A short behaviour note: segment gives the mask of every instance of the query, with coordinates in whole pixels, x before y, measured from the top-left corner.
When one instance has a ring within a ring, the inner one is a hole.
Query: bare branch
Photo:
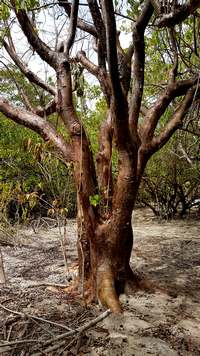
[[[183,5],[180,5],[176,10],[169,13],[165,14],[158,18],[158,20],[154,23],[159,27],[171,27],[178,23],[182,22],[192,14],[199,8],[200,4],[200,0],[190,0],[189,2]]]
[[[82,30],[94,36],[95,37],[97,37],[97,33],[95,27],[89,24],[82,19],[78,17],[77,20],[77,27]],[[58,2],[61,7],[63,7],[68,17],[70,18],[71,14],[71,4],[64,0],[59,0]]]
[[[19,93],[20,93],[22,99],[25,106],[28,111],[35,113],[35,109],[30,102],[29,98],[28,97],[25,93],[23,89],[18,85],[17,85]]]
[[[28,66],[24,63],[23,62],[16,53],[14,47],[9,46],[7,42],[4,40],[3,39],[3,44],[6,50],[14,62],[20,70],[27,78],[30,82],[35,84],[47,91],[51,94],[54,95],[56,94],[56,90],[53,86],[49,85],[46,83],[27,67]]]
[[[66,54],[69,55],[69,52],[73,44],[75,37],[77,25],[77,18],[78,14],[79,0],[73,0],[73,3],[71,8],[70,19],[70,23],[68,32],[68,36],[66,44]]]
[[[45,107],[37,107],[35,110],[35,114],[41,117],[46,117],[56,112],[56,106],[57,104],[55,99],[54,99],[48,103]]]
[[[181,151],[179,152],[183,154],[183,157],[181,157],[186,159],[188,163],[192,165],[193,164],[192,160],[188,155],[184,148],[183,147],[182,143],[180,142],[179,142],[178,146],[178,150]]]
[[[47,346],[51,344],[52,342],[57,341],[62,339],[76,334],[77,333],[81,333],[87,330],[110,315],[112,310],[108,309],[102,313],[94,319],[93,319],[81,326],[76,329],[70,331],[56,336],[53,338],[47,341],[43,344],[43,346]]]
[[[173,55],[173,59],[174,61],[173,66],[169,74],[169,83],[171,83],[175,82],[176,74],[177,76],[178,64],[178,54],[176,42],[175,33],[175,29],[173,28],[169,28],[169,35],[172,49]]]
[[[137,173],[138,179],[141,179],[144,169],[149,158],[157,151],[165,145],[176,130],[181,127],[183,120],[194,100],[199,98],[200,90],[198,83],[198,78],[193,80],[198,84],[194,86],[191,85],[192,81],[184,81],[176,83],[172,86],[169,86],[165,93],[163,93],[154,106],[147,111],[145,118],[144,123],[139,131],[139,135],[141,140],[141,144],[138,153]],[[178,106],[171,118],[166,125],[162,132],[158,136],[154,136],[154,132],[158,122],[160,118],[166,109],[169,105],[172,99],[179,94],[183,95],[183,92],[179,92],[185,89],[185,96],[181,103]]]
[[[192,87],[194,88],[189,89],[187,93],[181,103],[175,111],[170,120],[166,125],[164,129],[160,134],[160,135],[153,138],[152,143],[152,148],[154,152],[161,148],[169,139],[176,130],[181,126],[183,118],[184,118],[193,101],[193,99],[195,92],[196,87]]]
[[[22,101],[27,109],[28,110],[31,112],[35,113],[35,109],[34,108],[30,102],[28,97],[25,93],[22,87],[17,81],[15,78],[13,71],[4,63],[1,61],[0,61],[6,68],[9,74],[12,81],[14,82],[20,96],[22,100]]]
[[[86,57],[86,53],[83,51],[79,51],[76,56],[75,60],[81,63],[85,69],[86,69],[98,79],[101,86],[103,92],[106,98],[108,103],[110,102],[111,90],[110,81],[109,77],[105,71],[103,69],[96,65],[92,62]]]
[[[109,71],[111,79],[111,82],[113,94],[116,102],[120,102],[120,101],[123,97],[123,95],[119,77],[118,66],[117,46],[116,42],[117,38],[116,25],[114,11],[113,2],[108,0],[102,0],[102,7],[103,15],[106,31],[107,54],[107,56]]]
[[[46,45],[39,37],[30,20],[25,10],[21,9],[17,9],[15,0],[11,0],[11,3],[15,10],[16,16],[24,34],[27,38],[27,39],[30,44],[36,51],[41,58],[47,63],[54,68],[56,68],[57,62],[57,54]]]
[[[154,8],[153,7],[150,0],[147,0],[141,13],[134,27],[133,34],[134,56],[134,60],[133,73],[134,83],[132,91],[132,99],[130,117],[129,121],[131,127],[137,127],[137,123],[139,115],[143,92],[144,80],[144,76],[145,54],[145,50],[144,33],[150,19],[153,13]]]
[[[98,4],[96,0],[87,0],[93,21],[97,32],[98,38],[97,44],[98,62],[100,67],[106,68],[105,60],[106,56],[106,33],[105,28],[99,8]]]
[[[6,68],[15,84],[18,91],[27,110],[37,115],[42,117],[46,117],[50,115],[56,111],[56,100],[54,99],[48,103],[45,107],[38,106],[37,108],[33,107],[28,97],[25,93],[22,87],[16,80],[13,73],[12,72],[9,67],[2,62],[2,63]]]
[[[0,111],[9,118],[19,124],[29,128],[36,132],[46,141],[53,144],[59,151],[67,162],[73,159],[72,150],[71,152],[71,147],[64,139],[62,135],[57,132],[53,125],[42,118],[36,115],[18,107],[12,105],[6,100],[0,97]]]
[[[196,27],[196,17],[194,13],[193,24],[193,31],[194,47],[194,52],[197,57],[199,57],[198,50],[198,43],[199,41],[197,40]]]
[[[190,88],[197,83],[198,79],[198,76],[196,76],[190,79],[168,84],[167,88],[164,91],[158,98],[154,104],[152,106],[147,112],[143,122],[139,130],[139,135],[143,142],[149,142],[152,140],[154,133],[156,127],[159,120],[164,113],[168,106],[169,106],[173,99],[180,96],[185,95]]]
[[[83,51],[79,51],[77,54],[75,59],[82,64],[85,69],[86,69],[92,74],[97,77],[98,77],[99,72],[100,68],[92,62],[86,57],[86,53]]]

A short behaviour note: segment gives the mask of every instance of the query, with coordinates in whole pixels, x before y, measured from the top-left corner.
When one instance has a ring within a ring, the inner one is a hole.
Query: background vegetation
[[[19,126],[3,116],[0,121],[0,211],[2,223],[28,223],[35,219],[46,216],[53,218],[57,216],[70,218],[76,216],[76,194],[70,165],[66,166],[51,150],[37,135],[30,130]],[[157,217],[170,219],[178,215],[184,217],[190,212],[192,207],[199,209],[200,185],[200,142],[198,133],[199,127],[191,127],[195,121],[193,117],[199,114],[198,105],[188,119],[187,128],[178,132],[164,148],[152,157],[147,167],[138,198],[138,206],[149,206]],[[98,147],[97,134],[101,122],[105,114],[105,101],[99,95],[99,91],[97,85],[89,90],[85,84],[84,96],[75,98],[79,112],[87,127],[93,151],[97,152]],[[87,108],[89,102],[95,102],[94,109]],[[113,168],[115,171],[117,158],[114,156]],[[52,116],[52,120],[57,119]]]
[[[62,161],[35,133],[18,125],[7,119],[0,114],[0,216],[3,223],[28,222],[41,216],[49,216],[54,217],[58,214],[65,217],[74,217],[76,213],[76,196],[71,166],[66,166]],[[138,205],[151,207],[156,216],[163,218],[172,218],[178,214],[182,217],[189,213],[192,207],[199,209],[200,203],[200,131],[199,114],[200,104],[198,103],[190,110],[185,124],[164,148],[153,156],[148,164],[138,198]],[[161,88],[165,86],[170,66],[170,51],[166,52],[169,40],[167,31],[154,31],[152,26],[146,35],[146,63],[144,97],[145,106],[149,107],[154,101]],[[106,105],[98,85],[92,85],[86,81],[81,67],[74,68],[74,98],[79,115],[86,126],[94,154],[98,149],[98,134],[100,125],[105,116],[106,110]],[[50,100],[42,89],[30,84],[12,63],[6,66],[0,65],[1,91],[15,104],[20,105],[22,87],[33,106],[43,106]],[[198,41],[197,35],[200,24],[199,18],[190,17],[185,21],[184,26],[180,25],[176,34],[178,47],[182,57],[179,63],[179,74],[188,73],[188,79],[193,71],[199,66]],[[128,1],[127,16],[136,16],[140,7],[140,1]],[[162,129],[173,109],[170,105],[168,110],[163,117],[158,130]],[[62,131],[62,124],[54,113],[49,119]],[[9,15],[7,6],[1,5],[1,17],[6,21]],[[127,33],[131,30],[125,21],[121,23],[121,28]],[[116,171],[117,156],[113,154],[113,170]],[[5,27],[1,31],[1,37],[4,37]],[[32,2],[27,2],[27,7],[32,6]],[[115,5],[119,7],[121,2],[116,1]],[[47,82],[52,83],[50,76]],[[194,42],[195,49],[190,46]]]

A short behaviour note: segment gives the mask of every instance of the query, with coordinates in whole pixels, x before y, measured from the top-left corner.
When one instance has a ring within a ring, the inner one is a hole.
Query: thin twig
[[[70,331],[66,333],[61,334],[52,339],[48,340],[44,345],[46,346],[50,344],[55,341],[61,340],[61,339],[69,337],[74,335],[78,333],[82,333],[82,332],[87,330],[98,323],[99,322],[106,318],[107,316],[111,314],[111,310],[109,309],[106,310],[106,311],[101,314],[96,318],[92,320],[80,327]]]
[[[51,3],[46,4],[36,7],[32,8],[31,11],[37,11],[42,9],[45,8],[49,7],[49,8],[56,5],[59,5],[59,2],[53,2]],[[134,22],[137,21],[133,18],[127,15],[121,13],[117,11],[114,11],[115,15],[126,19],[130,21]],[[84,3],[80,3],[79,5],[81,6],[88,7],[88,4]],[[100,9],[101,9],[100,5],[99,8]],[[70,5],[72,4],[70,3],[69,3]]]
[[[111,310],[109,309],[106,310],[106,311],[101,314],[96,318],[90,321],[82,326],[76,329],[63,334],[59,335],[54,338],[49,340],[43,344],[43,346],[47,346],[56,341],[58,341],[64,338],[67,338],[76,335],[76,336],[67,346],[67,348],[69,348],[73,342],[79,338],[82,333],[98,323],[99,322],[101,321],[111,314]],[[56,350],[62,346],[65,345],[66,341],[64,339],[63,341],[44,350],[45,351],[43,352],[48,354],[50,352]],[[43,353],[41,352],[31,355],[34,356],[41,356]]]
[[[33,339],[24,339],[20,340],[15,340],[7,342],[8,341],[3,341],[3,344],[0,344],[0,348],[2,348],[6,346],[10,346],[19,344],[30,343],[34,343],[39,342],[40,344],[39,340]]]
[[[13,327],[12,323],[8,331],[7,340],[5,341],[10,341],[10,338]]]
[[[64,340],[59,343],[49,347],[44,350],[42,350],[42,351],[32,355],[33,356],[39,356],[44,354],[46,355],[50,354],[50,352],[57,350],[63,346],[65,346],[58,355],[58,356],[62,355],[64,351],[68,350],[74,343],[76,341],[80,338],[81,334],[78,334],[78,335],[74,337],[72,341],[70,341],[66,346],[66,340]]]
[[[34,316],[29,315],[29,317],[31,317],[33,319],[48,323],[49,324],[60,327],[67,330],[71,331],[72,329],[62,324],[58,323],[48,320],[45,319],[40,317]]]
[[[33,321],[33,323],[34,323],[38,326],[44,331],[50,335],[52,336],[50,337],[55,337],[55,334],[50,330],[42,324],[37,320],[35,318],[31,318],[29,319]]]
[[[28,285],[28,288],[30,288],[42,286],[49,286],[61,288],[65,288],[69,287],[65,284],[61,284],[48,282],[38,282]]]
[[[6,307],[1,304],[0,303],[0,308],[1,308],[13,314],[20,315],[21,317],[25,317],[37,320],[48,323],[49,324],[51,324],[55,326],[62,327],[62,328],[70,331],[70,332],[73,331],[72,329],[62,324],[50,321],[51,320],[47,320],[41,317],[33,316],[35,315],[27,314],[22,312],[18,312],[10,309]]]

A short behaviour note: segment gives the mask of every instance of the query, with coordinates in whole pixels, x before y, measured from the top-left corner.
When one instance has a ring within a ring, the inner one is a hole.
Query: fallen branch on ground
[[[44,350],[40,351],[37,353],[33,354],[33,356],[37,356],[41,355],[45,352],[46,353],[56,350],[62,346],[64,346],[66,342],[67,341],[61,339],[65,339],[74,336],[74,339],[67,346],[67,348],[76,340],[80,337],[81,334],[101,321],[111,314],[111,310],[109,309],[104,312],[94,319],[93,319],[86,323],[84,325],[73,330],[64,325],[47,320],[42,318],[21,312],[18,312],[10,309],[0,304],[0,308],[1,308],[13,314],[18,315],[24,318],[24,317],[37,320],[51,324],[60,327],[67,329],[69,331],[62,334],[56,336],[44,342],[37,340],[31,339],[17,340],[9,341],[5,341],[4,340],[2,344],[0,344],[0,348],[25,343],[39,343],[39,347],[48,347]],[[62,341],[58,343],[51,346],[48,346],[60,340],[62,340]]]
[[[43,281],[45,282],[36,282],[29,285],[28,286],[27,288],[30,288],[42,286],[50,286],[60,288],[66,288],[69,286],[65,284],[61,284],[48,282]]]
[[[44,346],[46,346],[52,343],[52,342],[60,340],[64,338],[72,336],[78,333],[82,333],[82,332],[87,330],[98,323],[99,322],[106,318],[110,313],[111,315],[111,310],[109,309],[107,310],[101,314],[96,318],[90,321],[84,325],[80,327],[70,331],[66,333],[61,334],[57,336],[56,337],[51,339],[46,342],[45,342]]]
[[[10,346],[19,344],[28,343],[35,343],[40,341],[33,339],[23,339],[21,340],[5,341],[4,340],[3,344],[0,344],[0,348],[2,348],[6,346]]]
[[[111,314],[111,310],[109,309],[106,310],[106,311],[101,314],[96,318],[92,320],[80,327],[66,333],[61,334],[57,336],[54,338],[50,339],[43,344],[43,346],[48,346],[54,342],[73,336],[77,334],[77,336],[73,341],[72,339],[73,343],[80,335],[81,334],[86,331],[93,326],[104,319]],[[58,344],[54,345],[53,346],[46,349],[41,352],[33,354],[32,356],[40,356],[44,353],[45,353],[56,350],[57,349],[64,345],[66,341],[64,340]]]
[[[51,320],[44,319],[44,318],[29,314],[21,312],[18,312],[10,309],[6,307],[1,304],[0,303],[0,308],[1,308],[13,314],[18,315],[24,318],[25,317],[33,319],[47,323],[55,326],[62,327],[62,328],[70,331],[74,331],[72,329],[62,324],[50,321]]]

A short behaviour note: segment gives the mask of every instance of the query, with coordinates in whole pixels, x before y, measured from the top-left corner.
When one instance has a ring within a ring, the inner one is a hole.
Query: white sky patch
[[[36,15],[36,27],[39,28],[39,36],[46,44],[54,50],[57,46],[58,42],[67,38],[69,21],[67,16],[58,5],[52,7],[48,8]],[[11,34],[17,53],[32,71],[38,75],[43,80],[47,81],[50,76],[56,83],[56,75],[54,70],[33,51],[15,19],[12,23],[11,30]],[[94,44],[94,40],[91,35],[89,35],[78,29],[75,41],[71,53],[74,57],[79,50],[84,50],[88,58],[97,65],[97,56],[93,48]],[[120,40],[122,48],[126,48],[130,45],[131,39],[131,33],[120,32]],[[80,6],[79,11],[79,16],[85,20],[92,24],[91,16],[87,6]],[[118,16],[116,21],[118,30],[120,30],[121,26],[129,28],[130,26],[130,21],[122,18]],[[12,63],[12,61],[4,48],[0,49],[0,59],[6,64]],[[85,71],[85,78],[92,84],[97,84],[96,78]],[[83,0],[81,4],[87,4],[86,0]],[[1,62],[0,67],[2,67]]]

